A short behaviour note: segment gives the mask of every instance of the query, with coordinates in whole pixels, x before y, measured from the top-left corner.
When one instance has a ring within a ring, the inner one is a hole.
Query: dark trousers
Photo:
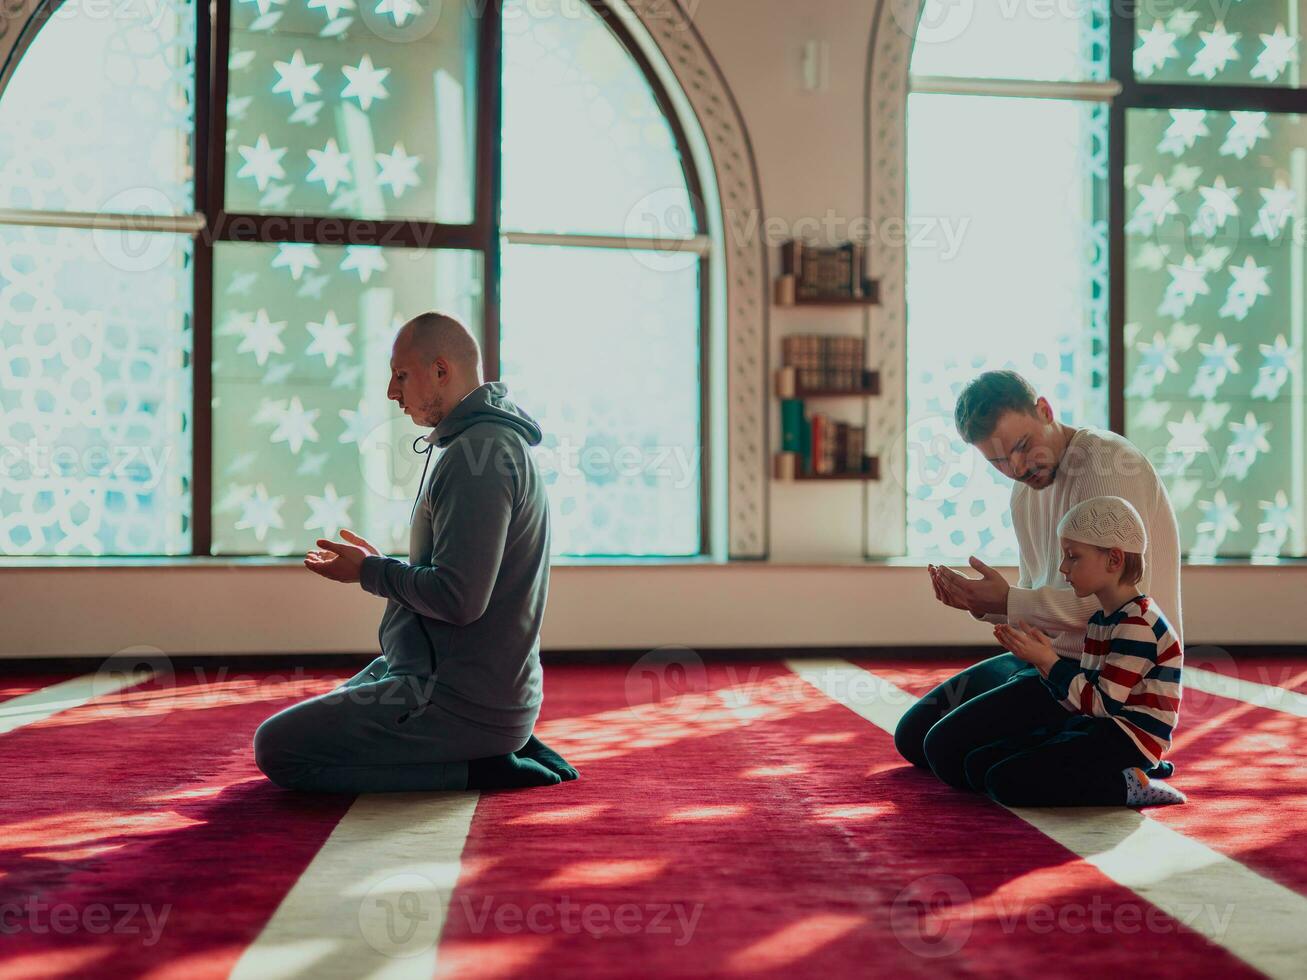
[[[956,788],[991,792],[989,770],[1011,760],[1011,769],[994,773],[995,798],[1007,805],[1065,805],[1072,803],[1108,805],[1124,803],[1124,782],[1120,771],[1133,764],[1146,768],[1148,764],[1111,719],[1085,719],[1106,722],[1126,744],[1114,740],[1112,731],[1096,724],[1081,732],[1076,717],[1057,702],[1043,683],[1037,670],[1008,652],[973,665],[934,688],[905,713],[895,730],[895,745],[902,756],[915,765],[929,768],[943,781]],[[1091,779],[1082,798],[1075,799],[1075,787],[1090,775],[1076,765],[1092,765],[1095,748],[1105,746],[1111,749],[1094,768],[1103,777]],[[1049,784],[1049,772],[1064,773],[1057,785]],[[1106,799],[1108,788],[1116,788],[1116,799]],[[984,749],[970,764],[969,755]],[[1044,792],[1038,803],[1031,800]]]
[[[254,733],[255,764],[275,783],[289,789],[332,793],[419,792],[467,789],[467,761],[501,755],[521,750],[528,737],[490,731],[471,725],[430,700],[433,678],[390,674],[385,657],[377,657],[368,667],[333,691],[286,708],[264,721]]]
[[[970,788],[983,792],[1004,806],[1118,806],[1127,803],[1123,770],[1130,767],[1148,768],[1151,764],[1115,720],[1068,713],[1060,724],[978,747],[967,754],[964,767]]]

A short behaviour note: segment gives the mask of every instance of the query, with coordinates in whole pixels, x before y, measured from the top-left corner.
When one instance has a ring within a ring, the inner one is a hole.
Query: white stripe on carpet
[[[432,794],[387,793],[361,796],[345,814],[261,932],[240,958],[230,976],[236,980],[301,977],[328,978],[430,978],[435,975],[437,951],[448,905],[460,873],[462,855],[479,794],[468,792]]]
[[[1302,717],[1307,717],[1307,695],[1283,688],[1264,684],[1196,667],[1183,667],[1182,672],[1182,687],[1194,688],[1203,692]],[[1180,708],[1183,712],[1183,700]]]
[[[1307,921],[1307,899],[1197,841],[1187,837],[1136,811],[1123,808],[1018,808],[1010,811],[1100,870],[1108,877],[1272,978],[1302,977],[1302,964],[1307,961],[1307,939],[1302,924]],[[848,662],[833,660],[787,660],[786,665],[806,682],[891,735],[899,718],[916,699],[884,678]]]
[[[153,670],[145,668],[130,673],[122,671],[87,674],[54,684],[0,703],[0,735],[6,734],[22,727],[42,721],[60,712],[83,705],[97,698],[115,694],[124,689],[147,681],[153,677]]]

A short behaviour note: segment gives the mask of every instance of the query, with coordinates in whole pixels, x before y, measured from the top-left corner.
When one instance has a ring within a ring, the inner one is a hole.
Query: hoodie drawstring
[[[420,450],[416,447],[418,442],[427,440],[427,436],[417,436],[412,444],[412,448],[415,453],[421,455],[426,455],[426,459],[421,476],[417,493],[410,516],[410,526],[416,512],[416,508],[419,501],[425,485],[425,480],[431,457],[431,452],[435,445],[428,442],[426,450]]]
[[[410,517],[411,526],[418,502],[421,498],[434,444],[428,441],[426,450],[420,450],[416,447],[419,441],[427,441],[427,436],[417,436],[412,445],[413,451],[418,454],[424,454],[426,458]],[[425,621],[419,615],[418,625],[429,647],[431,677],[436,676],[436,657],[434,645],[428,632]],[[402,723],[413,715],[420,714],[431,701],[429,699],[411,711],[406,713],[397,720]]]

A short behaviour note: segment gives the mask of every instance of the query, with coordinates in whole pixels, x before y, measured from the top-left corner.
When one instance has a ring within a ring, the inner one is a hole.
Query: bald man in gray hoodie
[[[503,383],[483,383],[478,343],[454,318],[434,312],[416,317],[401,328],[394,342],[388,393],[419,426],[435,428],[425,441],[442,450],[423,482],[413,511],[408,562],[386,557],[353,531],[341,530],[342,541],[320,539],[303,563],[312,571],[335,582],[354,583],[388,601],[378,630],[382,655],[337,690],[283,710],[261,724],[253,739],[256,764],[273,782],[292,789],[348,793],[509,788],[554,784],[577,776],[576,771],[532,734],[543,696],[539,636],[547,595],[549,567],[548,500],[530,449],[542,440],[538,424],[512,402]]]

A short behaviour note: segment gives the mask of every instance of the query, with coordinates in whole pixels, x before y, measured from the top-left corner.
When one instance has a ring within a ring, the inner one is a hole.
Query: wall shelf
[[[782,396],[778,394],[778,397],[790,397],[799,399],[877,397],[881,392],[880,371],[867,371],[866,380],[863,387],[854,389],[838,388],[806,388],[796,385],[792,396]]]
[[[777,299],[774,305],[779,308],[818,307],[830,308],[835,307],[871,307],[879,305],[879,282],[875,280],[867,280],[864,287],[867,291],[866,295],[859,297],[848,296],[816,297],[797,297],[792,301],[782,301]]]
[[[781,468],[780,459],[785,456],[798,456],[793,453],[777,453],[774,458],[773,469],[773,479],[781,483],[800,482],[871,482],[880,480],[880,457],[870,456],[865,457],[866,469],[861,472],[840,472],[828,474],[805,473],[797,468],[801,461],[795,460],[795,473],[791,476],[778,475]]]
[[[772,477],[779,482],[866,482],[880,480],[879,459],[866,453],[866,421],[859,425],[831,415],[825,410],[808,415],[805,406],[809,401],[866,399],[881,395],[881,372],[865,367],[865,339],[844,334],[830,335],[801,334],[784,337],[780,346],[784,365],[773,373],[773,394],[780,402],[780,450],[773,458]],[[815,472],[821,468],[837,472]]]
[[[840,473],[823,475],[807,474],[800,474],[796,475],[793,482],[820,482],[843,481],[866,482],[879,480],[879,457],[869,457],[869,469],[862,473]]]
[[[780,275],[773,283],[773,304],[779,307],[863,308],[878,305],[880,298],[880,282],[866,275],[867,242],[849,242],[833,247],[816,246],[799,240],[792,240],[782,244],[780,251]]]

